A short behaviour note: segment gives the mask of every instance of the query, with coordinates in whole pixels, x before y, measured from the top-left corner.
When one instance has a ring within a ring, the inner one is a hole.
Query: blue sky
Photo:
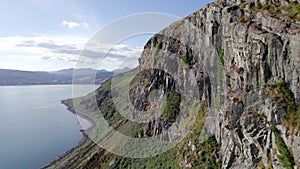
[[[189,0],[190,1],[177,0],[105,0],[24,0],[11,0],[2,2],[0,8],[0,19],[1,23],[0,40],[0,68],[24,70],[50,71],[67,68],[74,67],[79,56],[78,51],[82,49],[87,41],[99,30],[104,26],[121,17],[137,13],[148,12],[159,12],[171,14],[180,17],[184,17],[200,9],[203,5],[213,1]],[[149,34],[128,41],[116,47],[117,53],[122,53],[125,47],[127,52],[130,47],[130,54],[133,61],[128,66],[136,66],[137,62],[135,61],[139,55],[145,42],[149,38]],[[108,64],[102,67],[105,69],[113,69],[118,68],[117,65]],[[123,56],[126,57],[126,51]]]

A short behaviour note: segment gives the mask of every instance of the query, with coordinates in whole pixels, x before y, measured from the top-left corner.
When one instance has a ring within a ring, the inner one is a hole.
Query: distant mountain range
[[[111,77],[115,74],[125,72],[130,70],[130,68],[119,69],[112,71],[100,70],[90,69],[88,68],[76,69],[76,77],[73,78],[74,68],[66,69],[51,72],[41,71],[25,71],[5,69],[0,69],[0,86],[9,85],[43,85],[66,84],[100,84],[105,80]]]

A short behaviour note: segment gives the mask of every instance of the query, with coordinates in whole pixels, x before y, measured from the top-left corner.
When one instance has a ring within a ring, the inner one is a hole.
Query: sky
[[[1,23],[0,34],[0,68],[5,69],[25,70],[34,71],[53,71],[61,69],[72,68],[76,67],[80,54],[92,37],[98,32],[102,30],[113,22],[121,21],[120,19],[137,13],[156,12],[169,14],[181,18],[186,16],[198,10],[206,4],[212,2],[212,0],[190,0],[188,1],[178,0],[82,0],[12,0],[8,1],[3,1],[0,6],[0,19]],[[107,56],[106,61],[97,68],[111,70],[126,67],[134,67],[138,64],[137,59],[140,55],[145,44],[152,34],[144,34],[137,36],[133,36],[116,44],[103,43],[97,50],[103,52],[109,49],[111,54]],[[159,30],[167,26],[171,23],[166,21],[165,24],[159,24]],[[131,29],[131,27],[120,27],[114,31],[124,31],[124,29]],[[120,64],[126,60],[126,65]]]

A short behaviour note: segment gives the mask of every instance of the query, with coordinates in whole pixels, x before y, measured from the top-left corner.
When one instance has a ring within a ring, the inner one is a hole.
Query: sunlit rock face
[[[142,79],[148,79],[147,84],[139,83],[137,90],[141,97],[149,91],[152,83],[159,87],[160,92],[177,89],[176,83],[181,86],[194,84],[198,86],[198,98],[207,102],[209,109],[206,125],[206,129],[217,138],[222,145],[221,151],[222,168],[255,168],[259,167],[288,168],[288,166],[299,166],[300,152],[298,125],[289,123],[293,120],[288,118],[288,114],[297,114],[300,98],[300,29],[299,14],[291,15],[290,10],[300,11],[293,6],[299,6],[298,1],[272,1],[258,0],[254,1],[232,0],[218,1],[209,5],[187,17],[171,25],[157,34],[145,45],[145,49],[139,61],[141,70],[148,67],[158,67],[166,72],[171,71],[177,79],[172,78],[159,72],[144,72]],[[188,57],[187,69],[177,65],[177,58],[182,59]],[[286,164],[279,158],[287,150],[290,157],[286,158]],[[158,43],[160,43],[160,52],[153,54]],[[216,97],[220,97],[221,105],[216,105]],[[281,140],[285,143],[285,147],[278,147]],[[221,62],[222,71],[218,71],[219,62]],[[288,108],[290,103],[293,108]],[[173,134],[168,133],[168,137]]]

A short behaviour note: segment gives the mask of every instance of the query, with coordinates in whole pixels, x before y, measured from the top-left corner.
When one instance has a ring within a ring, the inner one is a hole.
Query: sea
[[[82,85],[80,92],[75,95],[72,94],[72,85],[43,85],[39,86],[0,86],[0,169],[36,169],[44,166],[57,157],[78,144],[83,137],[80,131],[83,128],[87,128],[90,123],[83,119],[79,119],[86,126],[82,126],[79,122],[78,117],[67,110],[65,106],[61,104],[61,100],[86,95],[99,86],[94,86]]]

